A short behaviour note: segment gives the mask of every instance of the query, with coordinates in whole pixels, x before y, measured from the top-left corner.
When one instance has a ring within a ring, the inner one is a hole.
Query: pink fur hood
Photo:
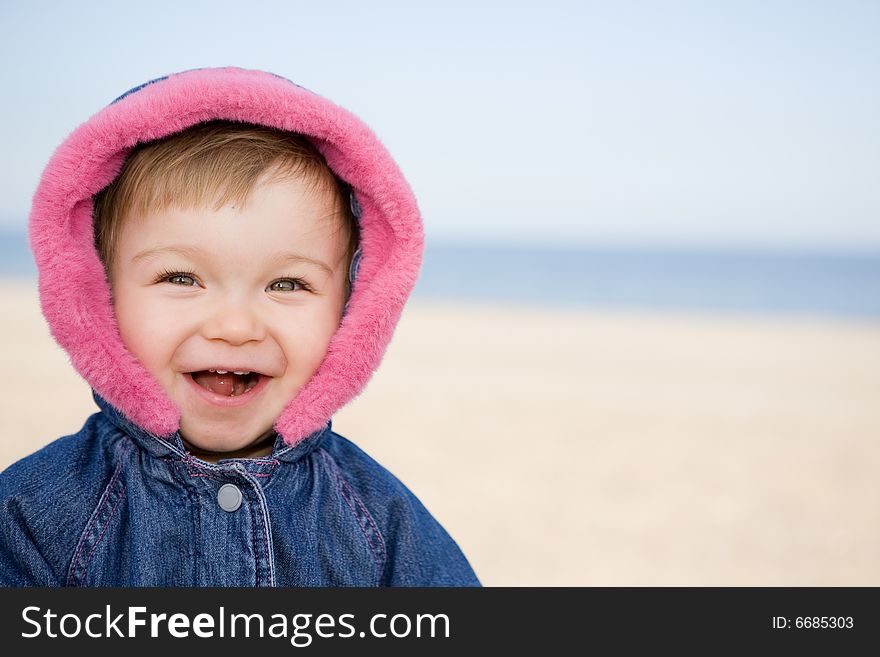
[[[334,413],[361,392],[380,362],[418,275],[423,251],[423,229],[417,204],[410,188],[392,158],[371,130],[348,111],[285,79],[266,72],[229,67],[184,71],[136,87],[90,118],[67,137],[49,161],[33,199],[28,235],[38,269],[41,306],[55,340],[67,351],[74,367],[96,392],[136,424],[152,434],[166,437],[179,429],[180,410],[122,342],[111,303],[110,290],[93,240],[93,196],[115,178],[134,145],[163,137],[201,122],[217,119],[236,120],[304,134],[317,146],[334,172],[352,187],[359,210],[361,257],[354,289],[344,316],[317,371],[277,418],[274,428],[291,446],[324,426]]]

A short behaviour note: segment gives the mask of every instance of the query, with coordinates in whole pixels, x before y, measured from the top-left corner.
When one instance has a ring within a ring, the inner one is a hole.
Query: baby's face
[[[340,321],[344,301],[346,276],[344,259],[347,234],[339,230],[333,193],[325,189],[312,190],[302,180],[289,178],[257,185],[244,208],[228,206],[219,210],[171,210],[125,219],[111,271],[116,316],[125,346],[153,375],[182,412],[180,432],[189,444],[205,452],[235,452],[237,456],[256,456],[271,452],[271,445],[254,448],[270,431],[281,411],[315,372]],[[246,376],[233,375],[234,370],[260,373]],[[210,370],[228,370],[229,374],[212,374]]]

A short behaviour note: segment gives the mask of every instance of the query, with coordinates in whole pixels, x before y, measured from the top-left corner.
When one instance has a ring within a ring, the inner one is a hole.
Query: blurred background
[[[363,394],[334,417],[334,430],[354,441],[406,483],[454,536],[486,585],[880,585],[880,444],[880,40],[880,5],[868,1],[672,2],[293,2],[36,2],[2,3],[0,151],[0,364],[21,382],[1,398],[0,469],[59,436],[76,432],[96,409],[89,391],[50,336],[40,312],[26,230],[31,197],[51,152],[71,130],[124,91],[154,77],[195,67],[231,65],[274,71],[350,109],[374,129],[409,177],[423,212],[428,242],[422,275],[382,365]]]

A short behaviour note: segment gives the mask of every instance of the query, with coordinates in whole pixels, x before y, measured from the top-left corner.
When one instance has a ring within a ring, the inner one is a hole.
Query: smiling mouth
[[[197,384],[206,389],[217,394],[231,397],[240,396],[256,386],[263,375],[253,372],[243,375],[239,375],[232,372],[219,373],[206,370],[187,373]]]

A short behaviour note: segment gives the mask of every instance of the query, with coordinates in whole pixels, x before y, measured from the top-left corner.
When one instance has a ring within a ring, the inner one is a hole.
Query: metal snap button
[[[232,513],[240,508],[242,500],[242,494],[238,487],[232,484],[225,484],[218,489],[217,500],[219,505],[224,511]]]

